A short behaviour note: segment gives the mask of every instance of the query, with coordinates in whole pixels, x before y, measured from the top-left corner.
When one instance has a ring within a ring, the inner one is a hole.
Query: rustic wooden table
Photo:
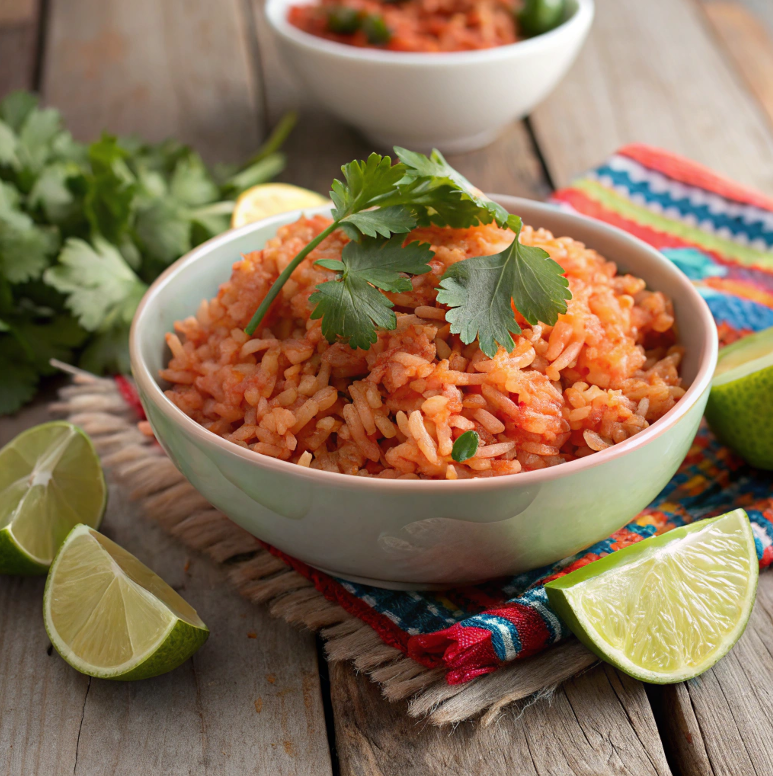
[[[15,776],[62,774],[394,774],[618,774],[773,775],[773,574],[763,575],[754,616],[740,644],[713,670],[691,683],[658,689],[646,687],[602,665],[563,685],[550,702],[540,702],[485,729],[474,722],[443,730],[409,719],[402,706],[381,700],[377,687],[346,665],[327,665],[313,634],[299,632],[238,597],[208,560],[192,556],[116,499],[104,522],[108,533],[158,571],[194,603],[213,632],[207,647],[177,671],[154,680],[125,685],[87,679],[69,668],[52,652],[40,614],[43,579],[0,578],[0,773]],[[270,124],[289,107],[305,106],[301,120],[288,148],[290,162],[283,179],[323,191],[341,164],[370,150],[362,139],[324,114],[303,97],[278,59],[255,0],[0,0],[0,94],[19,87],[38,89],[46,102],[61,109],[77,137],[91,140],[102,128],[160,139],[171,134],[192,144],[210,161],[241,161],[254,149]],[[597,17],[591,37],[570,75],[546,103],[487,150],[453,158],[452,163],[485,190],[541,198],[628,141],[644,141],[681,153],[773,195],[773,3],[769,0],[597,0]],[[43,401],[0,424],[0,444],[46,416]]]

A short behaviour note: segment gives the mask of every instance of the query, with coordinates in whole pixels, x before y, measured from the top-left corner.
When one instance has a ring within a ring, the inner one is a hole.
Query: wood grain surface
[[[739,182],[771,192],[773,188],[773,138],[763,112],[714,40],[697,0],[596,0],[596,18],[587,42],[576,63],[562,84],[532,116],[532,126],[554,183],[558,186],[566,185],[574,176],[592,167],[625,143],[642,142],[659,146],[701,162]]]
[[[0,96],[13,90],[34,88],[37,65],[39,22],[39,8],[40,0],[4,0],[0,4]]]
[[[704,10],[719,43],[724,47],[767,117],[773,127],[773,28],[763,23],[757,14],[738,2],[729,2],[710,0],[704,0]],[[773,18],[773,3],[769,3],[768,10]]]
[[[244,161],[256,148],[263,132],[262,102],[253,51],[254,37],[250,16],[241,0],[135,0],[129,3],[118,0],[51,0],[47,29],[42,90],[47,101],[60,108],[76,139],[94,140],[102,130],[118,133],[137,133],[152,142],[172,137],[195,146],[209,162]]]
[[[52,650],[41,619],[44,578],[0,577],[0,775],[15,776],[62,774],[101,776],[211,774],[235,776],[251,773],[328,775],[332,774],[314,637],[271,617],[265,609],[251,605],[231,590],[225,575],[204,558],[191,556],[156,525],[142,519],[120,488],[111,485],[108,510],[101,530],[162,576],[194,607],[211,630],[210,639],[192,659],[171,673],[148,680],[127,683],[90,679],[75,672]],[[0,422],[0,447],[22,429],[49,419],[44,401]]]
[[[666,724],[666,748],[684,776],[762,776],[773,772],[773,695],[768,680],[773,674],[773,574],[761,574],[756,604],[745,633],[731,652],[710,671],[687,683],[663,688],[656,694],[656,708],[658,715]]]
[[[341,776],[388,776],[406,774],[470,776],[509,772],[521,776],[549,774],[559,776],[615,774],[668,776],[671,772],[665,758],[655,723],[642,685],[608,667],[598,667],[566,683],[551,697],[525,707],[512,708],[487,728],[471,720],[452,727],[453,732],[408,718],[402,703],[389,703],[380,697],[378,688],[363,675],[355,675],[346,664],[331,665],[331,692]]]

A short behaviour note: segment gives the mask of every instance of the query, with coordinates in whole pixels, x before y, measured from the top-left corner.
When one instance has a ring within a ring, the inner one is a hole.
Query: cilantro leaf
[[[521,223],[517,216],[511,216],[509,225],[515,233],[515,240],[499,254],[470,258],[452,265],[442,276],[437,300],[452,308],[445,316],[451,324],[451,333],[460,334],[463,343],[470,344],[478,337],[481,350],[491,358],[497,353],[497,343],[510,352],[515,345],[510,333],[521,333],[514,316],[511,302],[531,325],[541,321],[552,325],[567,308],[566,301],[572,297],[562,269],[543,249],[521,244],[519,239]]]
[[[400,147],[395,147],[395,152],[407,171],[399,184],[409,186],[419,184],[423,193],[436,192],[441,191],[449,201],[454,198],[470,201],[481,211],[478,216],[481,223],[489,223],[493,220],[501,227],[506,226],[509,214],[502,206],[486,198],[463,176],[451,166],[436,148],[429,157]]]
[[[391,158],[372,153],[365,162],[354,160],[341,168],[345,179],[345,183],[335,179],[331,187],[330,196],[334,203],[333,218],[338,221],[378,204],[378,198],[393,194],[398,183],[404,177],[405,167],[401,164],[392,165]]]
[[[0,103],[0,117],[14,132],[18,132],[31,112],[37,107],[38,103],[37,97],[31,93],[20,90],[8,94]]]
[[[417,223],[416,219],[408,208],[402,205],[395,205],[353,214],[348,216],[341,221],[341,226],[350,238],[354,240],[359,240],[361,235],[373,237],[381,236],[387,238],[394,234],[404,234],[416,227]]]
[[[57,162],[45,167],[33,186],[28,199],[29,208],[40,208],[45,218],[54,224],[59,225],[78,217],[81,204],[76,196],[70,183],[72,179],[82,178],[82,172],[77,164]]]
[[[6,165],[12,167],[18,167],[19,163],[17,153],[18,141],[16,136],[12,129],[4,122],[0,120],[0,165]]]
[[[16,322],[10,327],[13,334],[26,353],[28,359],[40,374],[50,374],[54,371],[49,362],[52,358],[67,362],[71,361],[73,350],[83,344],[88,335],[75,319],[67,315],[59,315],[44,323],[38,323],[27,320]]]
[[[129,374],[131,369],[128,344],[129,324],[121,324],[93,336],[82,353],[79,362],[81,368],[93,374]]]
[[[136,232],[149,256],[165,267],[191,249],[190,234],[191,230],[190,219],[186,213],[173,199],[159,199],[137,213]]]
[[[403,236],[395,236],[390,239],[364,238],[361,243],[351,242],[344,247],[340,261],[322,260],[316,263],[340,273],[337,279],[320,284],[309,300],[315,307],[310,317],[322,320],[322,333],[331,343],[339,337],[347,340],[352,348],[368,349],[377,339],[376,328],[395,329],[396,318],[392,310],[393,303],[377,289],[400,292],[411,290],[411,281],[400,273],[421,274],[431,271],[428,262],[434,255],[426,243],[413,242],[403,247]]]
[[[55,229],[37,226],[27,214],[14,210],[0,210],[0,273],[11,283],[17,284],[38,278],[47,267],[58,246],[58,239]]]
[[[90,331],[105,331],[120,323],[129,324],[138,304],[147,287],[130,268],[116,248],[101,237],[95,237],[93,247],[83,240],[75,238],[68,239],[59,257],[59,264],[48,269],[44,276],[46,282],[67,296],[66,306],[76,317],[84,328]]]
[[[35,109],[29,112],[18,131],[18,139],[17,154],[20,166],[25,170],[31,173],[37,173],[42,168],[52,155],[52,143],[56,137],[64,132],[59,112],[51,108],[41,109]]]
[[[35,368],[25,360],[23,351],[16,341],[9,335],[3,333],[0,337],[0,415],[9,414],[16,411],[27,402],[32,399],[36,391],[39,378]]]
[[[170,185],[170,193],[175,199],[184,204],[193,207],[200,206],[215,201],[219,195],[219,189],[211,178],[198,154],[191,153],[178,161],[172,174]]]
[[[473,430],[468,430],[459,436],[454,442],[451,455],[453,460],[460,463],[474,457],[477,452],[479,444],[479,434]]]
[[[117,243],[128,228],[131,219],[133,202],[137,188],[136,178],[126,165],[127,153],[119,145],[115,137],[104,135],[101,139],[89,147],[88,156],[91,168],[91,174],[87,176],[87,188],[84,204],[85,214],[95,233],[100,234],[111,242]]]

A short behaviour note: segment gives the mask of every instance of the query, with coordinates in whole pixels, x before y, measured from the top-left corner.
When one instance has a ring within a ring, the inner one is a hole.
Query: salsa
[[[525,9],[522,0],[404,0],[400,3],[386,0],[321,0],[320,4],[291,6],[287,20],[294,26],[310,34],[349,45],[407,52],[448,52],[486,49],[514,43],[527,35],[528,28],[523,30],[518,14]]]

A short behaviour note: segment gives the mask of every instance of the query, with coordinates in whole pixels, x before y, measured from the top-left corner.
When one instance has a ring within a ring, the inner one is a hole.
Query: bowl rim
[[[670,410],[646,429],[622,442],[588,456],[543,469],[493,477],[458,480],[410,480],[370,478],[313,469],[263,455],[235,444],[209,431],[189,417],[167,397],[142,356],[141,337],[144,323],[158,294],[188,266],[207,257],[211,251],[251,232],[288,223],[304,214],[325,214],[331,206],[292,211],[267,218],[221,234],[201,244],[169,266],[150,286],[140,302],[132,322],[129,340],[131,367],[143,401],[149,401],[171,421],[184,427],[185,431],[207,446],[216,448],[278,474],[292,475],[310,484],[367,490],[410,493],[429,492],[487,491],[539,485],[601,465],[639,449],[674,428],[710,387],[718,355],[718,339],[713,334],[715,322],[707,304],[687,276],[651,245],[615,226],[543,202],[507,195],[489,194],[491,198],[501,203],[509,210],[516,210],[522,205],[552,214],[558,212],[572,222],[589,223],[628,244],[632,250],[645,252],[671,272],[698,311],[705,335],[696,376],[684,395]]]
[[[287,20],[286,8],[296,0],[267,0],[264,9],[265,16],[274,32],[289,41],[302,47],[345,59],[403,66],[431,67],[437,65],[447,66],[451,65],[464,66],[480,62],[495,62],[511,56],[526,56],[535,49],[553,42],[560,45],[562,40],[581,36],[589,28],[595,13],[595,0],[573,0],[577,5],[575,12],[557,27],[545,33],[509,44],[481,50],[448,52],[403,52],[352,46],[318,37],[293,26]],[[301,0],[299,4],[312,4]]]

